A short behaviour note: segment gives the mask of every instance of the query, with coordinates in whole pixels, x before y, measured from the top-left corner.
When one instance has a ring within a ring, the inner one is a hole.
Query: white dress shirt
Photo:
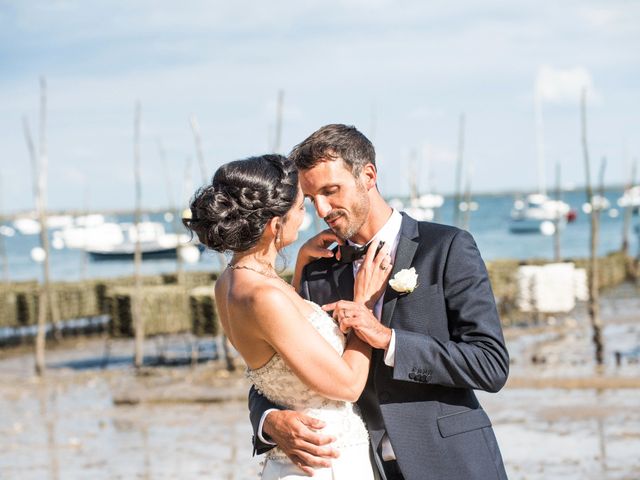
[[[372,238],[385,242],[385,245],[390,245],[389,253],[393,264],[395,260],[399,240],[402,221],[402,216],[398,211],[394,209],[389,219],[376,235]],[[387,434],[385,433],[381,441],[381,453],[383,461],[395,460],[396,457]],[[384,363],[392,368],[395,364],[395,332],[392,328],[390,342],[384,356]],[[384,295],[382,295],[375,305],[373,314],[381,321],[382,308],[384,300]],[[362,259],[353,262],[354,278],[357,273],[364,260]],[[353,245],[358,245],[349,241],[347,242]]]
[[[385,242],[385,245],[390,245],[389,256],[390,254],[392,264],[394,263],[401,230],[402,216],[397,210],[393,209],[392,214],[380,230],[376,233],[372,239],[378,239]],[[396,457],[386,432],[381,441],[381,451],[383,460],[387,461],[396,459]],[[392,368],[395,364],[395,333],[393,329],[392,330],[390,343],[385,353],[384,358],[384,363]],[[264,438],[263,433],[263,425],[267,415],[272,411],[277,409],[269,409],[264,412],[261,418],[258,429],[258,438],[265,444],[275,445],[275,443]],[[373,314],[380,320],[383,306],[384,294],[375,304]],[[353,262],[353,268],[354,278],[357,273],[364,260],[360,259]],[[349,240],[348,244],[360,246],[350,241]]]

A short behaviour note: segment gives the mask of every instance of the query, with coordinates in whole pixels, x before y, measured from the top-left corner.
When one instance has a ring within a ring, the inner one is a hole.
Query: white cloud
[[[595,90],[593,81],[590,73],[585,67],[577,67],[566,69],[559,69],[549,66],[542,66],[539,70],[536,78],[535,91],[537,98],[548,102],[561,104],[564,103],[577,103],[580,99],[582,90],[586,88],[588,97],[592,100],[596,100],[600,98],[599,94]]]

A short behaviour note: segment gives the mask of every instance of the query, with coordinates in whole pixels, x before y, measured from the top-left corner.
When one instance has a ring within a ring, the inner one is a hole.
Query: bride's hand
[[[342,244],[343,242],[332,230],[326,229],[307,240],[301,247],[298,253],[292,284],[297,291],[299,291],[301,277],[303,268],[311,262],[320,258],[331,258],[335,255],[328,247],[334,243]]]
[[[390,245],[384,245],[377,253],[377,248],[379,244],[379,240],[375,239],[368,249],[363,262],[359,269],[355,279],[354,288],[354,302],[364,304],[372,310],[376,302],[384,292],[391,272],[391,259],[389,253],[390,249]]]
[[[298,263],[302,262],[302,266],[304,266],[312,261],[321,258],[330,258],[334,256],[334,253],[328,248],[331,244],[336,243],[342,244],[342,241],[331,229],[327,229],[320,232],[305,242],[301,247],[298,254]]]

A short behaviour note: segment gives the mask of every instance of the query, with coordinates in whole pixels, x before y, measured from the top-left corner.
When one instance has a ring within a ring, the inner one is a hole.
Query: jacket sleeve
[[[262,454],[268,451],[274,447],[273,445],[266,444],[259,439],[258,430],[261,418],[266,411],[270,409],[280,409],[283,408],[271,402],[263,395],[252,386],[249,392],[248,403],[249,405],[250,419],[253,429],[253,454]]]
[[[468,232],[460,230],[452,239],[445,262],[443,284],[447,318],[441,320],[448,324],[449,339],[445,341],[428,335],[396,329],[395,360],[393,378],[397,380],[463,388],[469,388],[495,392],[500,390],[506,382],[509,368],[509,359],[503,336],[502,330],[486,268],[472,236]]]

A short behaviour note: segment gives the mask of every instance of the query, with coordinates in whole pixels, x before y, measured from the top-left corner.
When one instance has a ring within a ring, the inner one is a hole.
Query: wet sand
[[[33,377],[33,360],[30,352],[15,352],[0,359],[0,479],[256,479],[260,469],[259,458],[251,456],[251,434],[246,403],[247,384],[240,371],[229,376],[219,360],[196,366],[146,368],[138,375],[128,364],[134,346],[128,339],[110,342],[111,362],[107,369],[77,367],[99,365],[106,341],[98,338],[69,343],[48,353],[49,374],[42,380]],[[640,389],[635,382],[640,378],[640,364],[625,361],[618,369],[613,360],[614,349],[626,350],[640,344],[640,297],[634,287],[625,286],[607,293],[602,305],[605,328],[607,366],[600,372],[593,366],[588,324],[582,308],[569,318],[559,318],[554,325],[523,330],[511,329],[505,333],[513,361],[509,384],[498,394],[477,393],[494,424],[510,479],[640,479]],[[146,351],[153,353],[158,341],[150,340]]]

